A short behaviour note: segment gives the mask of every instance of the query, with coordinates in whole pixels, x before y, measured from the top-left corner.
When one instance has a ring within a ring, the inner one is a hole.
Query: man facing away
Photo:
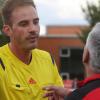
[[[51,57],[50,54],[44,51],[37,49],[36,50],[40,29],[39,22],[39,18],[37,12],[36,7],[33,1],[34,0],[7,0],[3,8],[2,9],[2,16],[4,25],[3,26],[3,32],[10,38],[10,42],[2,47],[0,47],[0,100],[48,100],[48,98],[44,98],[42,97],[45,91],[42,90],[42,87],[49,85],[54,85],[63,86],[61,78],[58,73],[56,65],[54,61]]]
[[[64,98],[64,96],[68,97],[64,100],[100,100],[100,23],[97,23],[89,34],[87,39],[83,54],[83,63],[84,63],[87,76],[85,80],[82,81],[78,83],[79,88],[74,91],[70,93],[69,93],[70,91],[62,87],[54,86],[50,86],[42,88],[49,91],[53,91],[51,93],[47,93],[43,96],[45,97],[50,96],[54,93],[56,96],[60,96]]]

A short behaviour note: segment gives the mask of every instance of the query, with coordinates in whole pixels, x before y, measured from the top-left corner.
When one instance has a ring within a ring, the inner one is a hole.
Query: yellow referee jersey
[[[58,73],[57,68],[55,64],[52,60],[50,54],[46,52],[41,50],[35,49],[32,52],[32,59],[30,64],[28,65],[27,65],[17,58],[10,50],[7,43],[7,45],[4,46],[0,48],[0,100],[49,100],[46,98],[42,98],[43,94],[47,91],[43,91],[42,88],[43,87],[49,85],[58,85],[63,86],[61,78]]]

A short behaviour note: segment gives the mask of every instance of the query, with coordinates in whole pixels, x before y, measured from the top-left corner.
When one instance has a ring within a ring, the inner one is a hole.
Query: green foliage
[[[3,5],[6,0],[0,0],[0,46],[1,46],[9,42],[9,38],[2,33],[3,21],[2,22],[1,10],[3,6]]]
[[[100,0],[98,1],[98,5],[95,5],[97,4],[87,2],[87,7],[85,8],[82,7],[82,11],[85,13],[85,17],[86,19],[89,23],[92,28],[99,20],[100,22]]]
[[[89,32],[90,32],[91,28],[89,27],[88,28],[82,29],[81,28],[81,33],[83,34],[78,34],[78,36],[83,43],[85,44],[86,42],[87,37]]]
[[[89,27],[84,30],[82,30],[82,35],[78,37],[80,37],[80,38],[83,42],[84,44],[86,41],[86,37],[87,39],[88,34],[94,25],[98,22],[100,22],[100,0],[98,0],[98,4],[96,5],[97,4],[87,2],[86,7],[87,8],[83,8],[82,6],[82,10],[85,15],[85,18],[88,22],[89,23]]]
[[[1,30],[2,30],[3,24],[2,19],[0,14],[0,46],[1,46],[9,42],[9,38],[3,34]]]
[[[0,34],[0,46],[2,46],[7,43],[9,42],[9,37],[5,36],[4,34]]]

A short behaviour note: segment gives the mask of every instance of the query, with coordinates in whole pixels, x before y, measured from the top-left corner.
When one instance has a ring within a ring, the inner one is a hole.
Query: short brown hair
[[[11,18],[10,20],[11,16],[11,15],[14,9],[21,6],[25,6],[30,5],[34,7],[35,9],[36,7],[33,0],[6,0],[6,1],[2,9],[2,19],[4,24],[12,25]]]

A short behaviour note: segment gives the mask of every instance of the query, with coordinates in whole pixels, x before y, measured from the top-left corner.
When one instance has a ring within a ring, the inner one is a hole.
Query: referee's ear
[[[10,37],[12,34],[12,30],[10,26],[8,25],[3,25],[2,31],[6,36]]]

